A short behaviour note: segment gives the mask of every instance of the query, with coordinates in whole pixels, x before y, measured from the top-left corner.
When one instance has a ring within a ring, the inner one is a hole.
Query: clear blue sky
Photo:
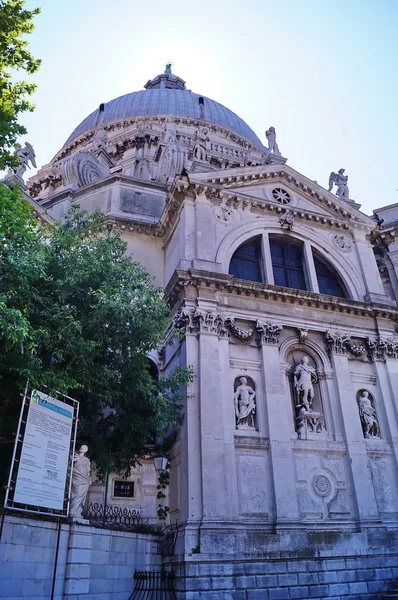
[[[43,12],[36,19],[36,29],[29,39],[32,52],[43,60],[41,70],[33,78],[39,86],[34,98],[37,109],[22,119],[29,132],[26,139],[34,145],[39,166],[48,163],[78,123],[101,103],[123,94],[141,89],[148,79],[163,71],[168,59],[174,62],[173,72],[186,80],[188,88],[221,102],[244,119],[265,143],[264,129],[275,125],[279,146],[290,166],[326,187],[330,172],[344,167],[349,178],[350,197],[362,204],[364,212],[398,201],[397,147],[398,139],[397,108],[398,86],[398,0],[245,0],[153,1],[121,0],[28,0],[27,7],[41,6]]]

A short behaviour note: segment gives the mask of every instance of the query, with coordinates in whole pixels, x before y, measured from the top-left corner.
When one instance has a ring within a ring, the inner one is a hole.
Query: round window
[[[283,205],[289,204],[291,200],[291,196],[290,195],[287,191],[282,188],[275,188],[272,190],[272,194],[275,200],[281,204],[285,204]]]

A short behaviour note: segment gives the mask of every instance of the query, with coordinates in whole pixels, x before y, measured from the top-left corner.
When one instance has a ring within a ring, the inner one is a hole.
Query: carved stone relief
[[[213,207],[213,214],[216,220],[224,225],[230,225],[234,223],[235,219],[235,214],[233,210],[229,207],[223,204]]]
[[[333,353],[338,354],[345,354],[348,352],[352,354],[353,356],[358,357],[362,356],[366,351],[365,347],[351,342],[351,337],[349,334],[336,331],[327,330],[325,336],[325,341],[327,349],[329,355]]]
[[[234,401],[236,424],[236,429],[241,430],[255,430],[255,420],[256,406],[255,399],[256,395],[254,381],[244,375],[240,377],[235,379],[234,388]]]
[[[249,341],[257,330],[259,343],[266,344],[277,344],[279,335],[282,330],[282,326],[269,321],[265,322],[257,320],[254,328],[251,327],[244,329],[236,325],[233,317],[220,314],[210,311],[205,311],[198,308],[189,308],[183,307],[177,314],[174,319],[174,326],[184,333],[192,334],[203,333],[211,333],[223,337],[228,337],[230,335],[242,342]]]
[[[95,182],[105,177],[108,173],[108,169],[94,156],[89,151],[81,150],[66,158],[61,164],[61,173],[64,186],[73,186],[79,188]]]
[[[380,438],[379,427],[375,408],[374,407],[374,401],[372,395],[366,390],[360,390],[357,395],[357,401],[363,432],[365,438]]]
[[[379,336],[378,338],[372,338],[368,337],[366,341],[367,353],[370,361],[379,360],[394,359],[398,359],[398,339],[390,338],[391,339],[386,339]]]
[[[280,219],[280,223],[282,228],[284,229],[291,230],[293,227],[294,219],[294,215],[292,211],[291,210],[287,210],[281,214]]]
[[[345,253],[347,253],[351,252],[352,247],[352,243],[349,237],[343,234],[339,233],[340,234],[334,234],[332,237],[333,242],[336,247],[341,251]]]
[[[336,482],[330,473],[322,469],[316,469],[311,470],[307,481],[309,495],[315,500],[315,502],[322,503],[323,507],[322,511],[324,520],[329,517],[329,508],[330,504],[337,494],[337,487]]]

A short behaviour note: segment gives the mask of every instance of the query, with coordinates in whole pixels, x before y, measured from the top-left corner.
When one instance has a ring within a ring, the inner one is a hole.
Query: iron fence
[[[167,572],[164,570],[160,571],[135,571],[134,578],[134,589],[128,600],[176,600],[175,588],[174,587],[175,575],[173,571]]]
[[[103,506],[102,504],[94,503],[90,503],[86,510],[83,513],[83,518],[89,521],[91,526],[126,531],[135,531],[137,528],[142,527],[146,524],[142,518],[139,511],[134,509],[130,509],[112,505]]]

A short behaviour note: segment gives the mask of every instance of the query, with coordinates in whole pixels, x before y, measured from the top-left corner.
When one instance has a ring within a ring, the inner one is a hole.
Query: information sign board
[[[73,420],[73,407],[66,403],[51,397],[41,392],[34,390],[31,395],[23,442],[21,452],[13,502],[28,505],[57,510],[63,510],[64,506],[66,481],[68,468]]]

